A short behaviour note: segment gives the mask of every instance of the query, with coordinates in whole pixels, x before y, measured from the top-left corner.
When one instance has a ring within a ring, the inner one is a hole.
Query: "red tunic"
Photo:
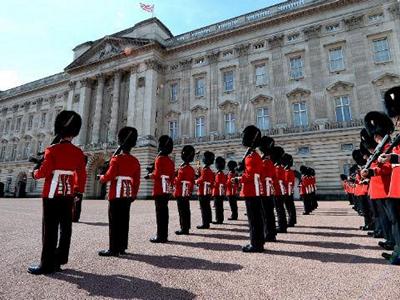
[[[175,169],[174,162],[167,156],[161,155],[156,158],[155,163],[154,170],[151,177],[154,181],[153,192],[153,197],[160,196],[169,195],[167,194],[172,194],[172,185],[174,178],[175,173]]]
[[[137,158],[127,153],[123,153],[113,157],[110,161],[110,166],[106,173],[99,178],[101,183],[111,182],[108,198],[110,201],[119,198],[131,198],[136,199],[140,184],[140,164]]]
[[[238,192],[238,183],[234,182],[233,184],[231,180],[238,176],[237,173],[233,172],[230,171],[227,176],[226,187],[226,196],[237,196]]]
[[[277,196],[286,195],[287,193],[285,186],[285,171],[283,167],[279,165],[278,165],[276,166],[275,167],[275,177],[273,181],[274,186],[275,196]]]
[[[300,195],[304,195],[307,194],[307,177],[303,175],[301,178],[301,180],[299,186],[299,193]]]
[[[194,185],[195,177],[195,172],[193,168],[193,167],[188,164],[179,167],[177,176],[175,179],[174,183],[175,187],[174,196],[175,198],[182,197],[190,197],[192,194]]]
[[[294,191],[295,177],[295,173],[294,171],[290,169],[286,169],[285,172],[285,178],[286,188],[289,196],[294,195]]]
[[[208,167],[204,167],[201,171],[200,177],[196,180],[196,184],[198,185],[198,195],[200,196],[204,196],[211,195],[212,186],[214,181],[214,172]]]
[[[391,182],[389,192],[389,198],[393,198],[398,199],[400,198],[400,164],[394,164],[392,165],[392,169]],[[400,146],[398,146],[394,148],[393,153],[399,155],[400,155]]]
[[[215,178],[215,182],[213,186],[212,192],[212,196],[214,197],[225,196],[226,192],[226,184],[227,178],[223,171],[218,171],[216,174]]]
[[[262,177],[263,173],[263,164],[262,160],[260,156],[257,152],[253,152],[245,158],[245,170],[242,176],[240,182],[242,186],[240,193],[240,197],[257,197],[262,195],[263,193]]]
[[[72,196],[74,192],[84,193],[86,181],[86,166],[85,157],[81,149],[66,141],[62,142],[48,147],[45,151],[44,160],[39,169],[34,171],[34,179],[45,178],[42,194],[42,198],[53,198],[59,196]]]
[[[275,177],[275,168],[273,163],[270,159],[266,158],[264,159],[263,160],[263,165],[264,191],[264,195],[268,197],[273,196],[274,194],[274,186],[273,181]]]
[[[370,198],[375,200],[378,199],[383,199],[388,198],[391,179],[391,173],[392,171],[390,163],[388,162],[381,164],[377,162],[372,162],[371,168],[374,172],[374,176],[371,177],[370,182],[369,192]]]

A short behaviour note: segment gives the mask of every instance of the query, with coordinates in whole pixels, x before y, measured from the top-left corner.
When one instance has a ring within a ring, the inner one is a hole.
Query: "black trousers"
[[[276,222],[274,208],[274,199],[271,195],[270,197],[262,197],[262,205],[263,217],[264,227],[263,225],[264,231],[264,236],[266,239],[275,237],[277,235],[276,228]]]
[[[379,217],[379,214],[377,202],[376,200],[369,199],[370,208],[371,210],[374,222],[374,230],[375,234],[379,235],[383,235],[383,232],[382,223]]]
[[[264,235],[262,210],[262,206],[261,197],[252,197],[250,198],[245,198],[245,202],[250,232],[250,242],[252,246],[258,248],[262,248],[264,244]]]
[[[191,220],[190,201],[190,197],[178,197],[177,200],[177,204],[179,215],[180,226],[182,231],[186,231],[187,232],[190,230],[191,226]]]
[[[157,230],[157,237],[161,239],[167,239],[168,237],[169,214],[168,206],[168,202],[170,198],[170,195],[164,195],[160,196],[156,196],[155,199],[156,216]]]
[[[381,223],[382,228],[384,237],[389,243],[394,244],[394,239],[392,233],[392,227],[390,222],[389,217],[386,212],[384,207],[384,203],[386,199],[381,199],[377,200],[374,200],[377,204],[379,219]]]
[[[43,198],[42,238],[41,267],[52,269],[56,265],[62,265],[68,262],[69,251],[72,231],[72,213],[73,197],[57,197],[52,199],[47,198]],[[59,230],[60,232],[60,236],[58,236]]]
[[[202,222],[204,226],[209,226],[212,220],[212,214],[210,201],[211,197],[208,195],[206,196],[199,196],[200,209],[201,209]]]
[[[359,197],[359,201],[362,213],[364,219],[364,223],[366,227],[373,228],[372,214],[371,211],[368,201],[368,197],[366,194],[365,196],[361,196]]]
[[[295,209],[294,196],[292,195],[286,195],[285,198],[285,205],[288,215],[288,224],[291,226],[293,226],[298,223],[297,222],[296,207]]]
[[[275,199],[275,204],[277,215],[277,216],[279,231],[281,231],[285,232],[287,229],[287,221],[286,214],[284,206],[285,198],[285,196],[276,196]]]
[[[235,196],[228,196],[228,199],[231,211],[231,218],[235,220],[238,218],[238,212],[237,197]]]
[[[223,223],[224,219],[224,206],[223,208],[224,200],[225,196],[219,196],[214,198],[215,213],[216,223]]]
[[[395,246],[400,247],[400,212],[399,214],[400,199],[385,199],[383,202],[383,207],[386,213],[391,224],[391,230]]]
[[[313,192],[310,194],[311,204],[311,209],[314,210],[318,208],[318,203],[317,199],[316,194],[317,193]]]
[[[304,212],[306,213],[310,213],[312,210],[311,203],[310,194],[303,194],[301,197],[303,201],[304,208]]]
[[[110,201],[109,202],[108,216],[109,218],[109,250],[113,252],[118,253],[124,251],[128,248],[129,225],[130,217],[130,209],[133,199],[129,198],[117,198]]]
[[[73,207],[73,212],[72,221],[75,222],[79,222],[81,214],[82,203],[83,199],[83,195],[81,193],[81,195],[74,198]]]

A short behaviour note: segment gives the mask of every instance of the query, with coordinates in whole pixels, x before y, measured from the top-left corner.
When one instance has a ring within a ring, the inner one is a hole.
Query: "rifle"
[[[397,134],[390,146],[385,152],[385,154],[390,154],[393,150],[393,149],[399,145],[400,145],[400,134]]]
[[[369,169],[371,165],[374,161],[378,159],[379,156],[383,153],[383,149],[390,139],[390,135],[388,133],[387,136],[386,134],[380,143],[379,143],[375,149],[373,154],[369,157],[365,166],[364,169]]]
[[[44,160],[44,156],[45,152],[43,151],[44,152],[39,152],[35,155],[37,156],[30,156],[28,160],[30,162],[35,164],[34,170],[39,169],[42,164]],[[61,136],[57,135],[56,135],[50,145],[58,144],[61,140]]]
[[[248,147],[247,150],[242,159],[238,164],[238,168],[237,166],[236,170],[238,173],[242,173],[245,169],[245,160],[247,156],[251,154],[253,149],[250,147]]]

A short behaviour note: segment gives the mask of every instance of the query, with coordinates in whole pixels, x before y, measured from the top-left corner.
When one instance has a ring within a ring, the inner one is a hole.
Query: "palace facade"
[[[176,36],[159,20],[154,18],[143,21],[130,28],[74,47],[73,61],[60,73],[0,93],[0,182],[5,183],[6,195],[12,195],[18,185],[26,180],[26,193],[31,196],[40,194],[41,182],[32,181],[28,173],[32,166],[27,160],[29,156],[43,150],[51,141],[55,115],[63,109],[72,109],[83,115],[83,127],[75,142],[89,155],[86,198],[103,197],[107,188],[95,181],[99,168],[116,148],[116,134],[122,126],[129,125],[137,128],[140,135],[138,145],[133,152],[140,160],[144,177],[146,166],[155,158],[157,138],[164,133],[174,137],[176,164],[180,163],[180,148],[186,144],[194,144],[199,151],[210,150],[229,159],[239,160],[245,151],[240,145],[240,133],[247,125],[256,124],[294,156],[297,167],[304,164],[316,169],[320,194],[332,198],[341,193],[339,174],[347,171],[352,162],[351,153],[358,145],[363,116],[370,110],[383,110],[383,94],[387,89],[400,84],[400,6],[397,0],[292,0]],[[142,197],[150,194],[150,183],[142,181],[140,192]]]

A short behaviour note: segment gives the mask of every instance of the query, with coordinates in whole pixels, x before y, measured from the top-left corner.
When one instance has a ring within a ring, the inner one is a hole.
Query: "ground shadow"
[[[134,277],[123,275],[102,275],[89,273],[81,271],[70,270],[66,270],[63,272],[55,274],[50,277],[60,280],[75,284],[81,289],[87,291],[91,296],[95,296],[119,299],[194,299],[196,295],[186,290],[174,288],[164,287],[159,283]]]
[[[367,236],[348,233],[336,232],[319,232],[297,231],[292,231],[288,234],[308,235],[314,235],[328,237],[349,237],[366,238],[370,238]]]
[[[239,270],[243,268],[242,266],[237,264],[223,263],[216,263],[206,260],[197,258],[189,257],[175,256],[171,255],[159,256],[129,253],[127,256],[121,256],[121,258],[137,261],[145,262],[156,267],[168,269],[191,270],[207,270],[212,271],[231,272]]]
[[[179,245],[187,247],[200,248],[207,250],[220,251],[240,251],[242,247],[239,245],[234,245],[221,243],[203,242],[196,242],[176,241],[172,241],[168,244],[175,245]]]
[[[315,247],[333,249],[341,249],[348,250],[363,249],[378,250],[380,246],[365,246],[357,244],[351,243],[332,242],[320,241],[295,241],[279,240],[279,243],[283,244],[300,245]]]
[[[356,255],[339,253],[310,251],[304,252],[296,252],[277,250],[278,251],[272,250],[268,250],[268,248],[265,252],[272,255],[277,255],[300,258],[319,261],[325,263],[334,263],[357,264],[372,264],[387,265],[386,261],[382,258],[383,259],[377,258],[372,258],[364,257]]]
[[[216,227],[213,227],[208,230],[215,231],[227,231],[232,232],[245,233],[249,233],[249,229],[233,228]]]
[[[297,225],[294,227],[299,228],[304,228],[319,229],[336,230],[348,230],[359,231],[359,229],[354,227],[343,227],[325,226],[297,226]]]
[[[109,223],[105,222],[83,222],[81,221],[76,224],[83,224],[91,226],[109,226]]]
[[[193,233],[192,236],[196,236],[209,238],[213,238],[227,240],[247,240],[250,238],[245,236],[240,235],[236,235],[220,234],[207,234],[197,233]]]

